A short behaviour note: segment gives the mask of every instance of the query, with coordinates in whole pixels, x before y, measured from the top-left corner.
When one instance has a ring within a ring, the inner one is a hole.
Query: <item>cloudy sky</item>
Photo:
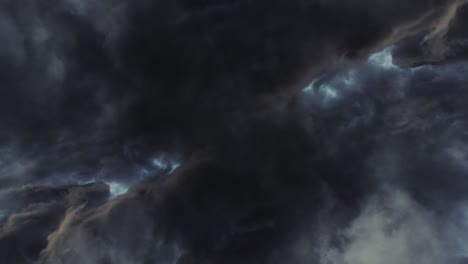
[[[11,264],[447,264],[468,264],[468,52],[468,1],[462,0],[48,0],[0,0],[0,263]]]

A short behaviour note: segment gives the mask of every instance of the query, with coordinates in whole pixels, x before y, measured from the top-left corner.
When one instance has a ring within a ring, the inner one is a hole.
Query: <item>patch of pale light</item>
[[[392,69],[399,68],[393,63],[393,59],[391,51],[392,51],[392,47],[389,47],[385,49],[370,56],[368,60],[368,63],[373,64],[386,69]]]
[[[316,89],[323,95],[326,97],[332,98],[336,98],[338,95],[338,94],[337,90],[333,87],[327,84],[323,84],[317,87],[316,86],[317,80],[312,80],[312,81],[307,87],[303,89],[304,92],[313,93],[315,93]]]
[[[120,195],[124,194],[128,192],[129,186],[126,184],[121,183],[117,182],[106,182],[106,183],[109,187],[109,188],[111,195],[111,199],[112,199]]]
[[[151,164],[156,168],[162,170],[168,170],[168,173],[171,173],[181,165],[181,164],[175,161],[167,159],[166,157],[162,156],[158,157],[151,160]]]
[[[186,254],[186,250],[183,249],[183,248],[176,244],[176,245],[173,246],[173,251],[174,257],[172,262],[170,263],[173,264],[179,263],[180,258],[184,255]]]
[[[0,209],[0,221],[1,221],[5,220],[8,216],[8,214],[6,210]]]
[[[314,89],[315,83],[318,81],[314,79],[315,80],[312,80],[310,84],[305,88],[303,90],[304,92],[313,93],[314,93]]]
[[[139,176],[141,177],[145,177],[149,175],[151,173],[145,168],[143,168],[139,170]]]
[[[460,214],[456,216],[458,219],[461,218],[462,222],[454,226],[451,227],[455,227],[454,228],[451,233],[455,243],[458,245],[457,250],[458,248],[457,256],[462,259],[464,259],[468,258],[468,250],[466,246],[468,243],[468,206],[466,205],[461,205],[459,209]]]
[[[317,98],[323,106],[327,106],[328,105],[339,98],[339,92],[337,88],[336,88],[332,85],[323,83],[318,85],[317,86],[317,81],[315,78],[307,87],[303,89],[303,92]]]
[[[17,160],[12,160],[11,157],[5,157],[7,158],[0,157],[0,177],[17,178],[24,176],[29,174],[31,170],[35,169],[37,165],[37,163],[35,160],[31,160],[20,158]]]
[[[166,163],[162,161],[164,160],[160,159],[154,159],[153,158],[152,163],[154,166],[162,169],[167,167],[169,165]]]
[[[334,99],[338,97],[338,92],[332,87],[328,85],[324,85],[320,87],[320,88],[323,92],[326,97],[329,98]]]
[[[171,168],[170,173],[171,173],[179,167],[182,165],[179,163],[173,163]]]
[[[351,69],[343,79],[343,82],[346,87],[350,87],[354,86],[356,82],[355,75],[355,71],[352,70]]]
[[[445,150],[446,153],[456,165],[462,167],[460,168],[468,169],[468,158],[467,145],[458,143],[451,146]]]

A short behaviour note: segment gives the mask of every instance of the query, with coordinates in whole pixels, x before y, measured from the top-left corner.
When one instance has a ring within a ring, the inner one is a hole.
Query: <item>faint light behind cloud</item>
[[[5,220],[8,216],[8,214],[5,210],[1,209],[0,210],[0,222]]]
[[[127,193],[129,188],[129,185],[123,183],[115,182],[107,182],[105,183],[109,186],[109,190],[111,195],[111,199],[112,199],[120,195]]]
[[[162,170],[168,170],[167,173],[170,174],[181,165],[180,163],[173,160],[171,160],[162,155],[151,160],[151,164],[157,169]]]
[[[397,67],[393,62],[392,51],[392,47],[389,47],[379,52],[374,54],[369,57],[368,62],[375,65],[386,69],[390,69],[397,68]]]

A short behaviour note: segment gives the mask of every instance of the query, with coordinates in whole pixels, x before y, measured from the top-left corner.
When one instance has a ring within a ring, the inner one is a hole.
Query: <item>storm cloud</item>
[[[0,262],[53,264],[208,263],[317,263],[321,264],[458,263],[467,262],[468,219],[466,203],[468,152],[466,89],[468,66],[465,61],[464,26],[467,10],[466,1],[419,0],[415,1],[229,0],[216,1],[112,0],[95,2],[86,0],[13,1],[0,2],[0,86]]]

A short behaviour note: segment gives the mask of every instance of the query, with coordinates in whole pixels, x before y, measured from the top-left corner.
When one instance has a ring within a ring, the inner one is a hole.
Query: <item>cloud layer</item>
[[[468,66],[465,62],[464,25],[467,10],[464,1],[365,1],[277,0],[169,1],[159,0],[115,1],[59,0],[49,1],[4,1],[0,5],[0,34],[5,40],[0,50],[0,257],[2,263],[74,264],[190,263],[318,263],[323,264],[466,263],[468,231],[465,203],[467,187],[468,143],[466,130]]]

